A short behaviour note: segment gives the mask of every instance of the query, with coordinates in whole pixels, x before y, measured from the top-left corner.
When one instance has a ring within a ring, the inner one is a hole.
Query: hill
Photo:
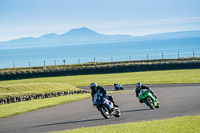
[[[59,35],[54,33],[46,34],[40,37],[36,38],[31,37],[21,38],[4,42],[0,42],[1,49],[18,48],[39,47],[56,46],[67,45],[88,44],[110,43],[123,42],[129,42],[144,41],[161,40],[165,40],[193,38],[200,38],[200,31],[187,31],[177,32],[165,33],[157,34],[142,36],[138,36],[136,37],[128,35],[106,35],[98,33],[92,30],[85,27],[82,28],[74,29],[73,29],[63,34]]]

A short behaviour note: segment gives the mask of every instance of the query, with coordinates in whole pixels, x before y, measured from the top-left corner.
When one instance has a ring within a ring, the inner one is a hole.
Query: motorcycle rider
[[[113,84],[115,85],[113,85],[115,89],[120,85],[115,83]]]
[[[113,86],[115,90],[121,90],[119,89],[123,90],[124,90],[124,89],[121,84],[117,84],[115,82]]]
[[[136,82],[136,88],[135,93],[136,91],[136,96],[139,100],[141,104],[142,102],[139,97],[140,90],[143,89],[148,89],[157,100],[157,97],[153,92],[151,89],[151,88],[141,84],[139,81],[137,84]]]
[[[112,103],[113,101],[113,105],[116,107],[118,107],[118,105],[116,105],[114,101],[112,96],[107,94],[107,91],[101,86],[97,86],[97,83],[93,82],[90,84],[91,93],[92,97],[92,103],[94,100],[94,95],[98,92],[96,91],[100,91],[101,94],[103,94],[103,98],[104,97],[111,101]]]

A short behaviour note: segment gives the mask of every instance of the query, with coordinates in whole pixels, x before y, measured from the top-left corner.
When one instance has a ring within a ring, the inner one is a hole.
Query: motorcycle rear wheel
[[[115,115],[113,116],[117,117],[120,117],[121,114],[119,109],[115,110]]]
[[[159,101],[157,102],[156,100],[157,104],[156,108],[159,108],[160,106]]]
[[[124,90],[124,88],[122,87],[119,88],[122,90]]]

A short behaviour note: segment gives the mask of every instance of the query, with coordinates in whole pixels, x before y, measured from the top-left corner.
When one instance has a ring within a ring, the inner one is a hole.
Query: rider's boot
[[[113,103],[114,107],[118,107],[118,104],[117,106],[113,100]]]
[[[112,101],[114,106],[114,107],[118,107],[118,105],[114,103],[116,102]]]
[[[150,90],[151,94],[155,97],[156,100],[157,98],[157,97],[152,90]]]
[[[114,104],[115,107],[120,107],[118,105]]]
[[[156,101],[159,105],[159,101],[157,97],[157,96],[154,95]]]

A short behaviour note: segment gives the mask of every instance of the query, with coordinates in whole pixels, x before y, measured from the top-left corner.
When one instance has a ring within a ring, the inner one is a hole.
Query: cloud
[[[18,27],[0,27],[0,32],[31,32],[29,31],[37,32],[41,31],[45,32],[45,31],[49,32],[64,31],[69,30],[75,28],[85,27],[94,28],[116,28],[131,27],[146,26],[165,25],[174,24],[191,23],[200,22],[200,17],[193,17],[191,18],[181,18],[167,19],[163,19],[145,20],[128,21],[116,22],[97,23],[78,24],[58,25],[49,25],[33,26],[27,27],[29,26],[23,27],[24,26]]]
[[[161,25],[176,24],[187,23],[191,23],[200,22],[200,17],[194,17],[192,18],[184,18],[168,19],[162,19],[146,20],[140,20],[134,21],[118,22],[102,23],[91,24],[89,27],[93,27],[98,28],[96,27],[106,28],[123,27],[129,27],[144,26],[148,26]]]

